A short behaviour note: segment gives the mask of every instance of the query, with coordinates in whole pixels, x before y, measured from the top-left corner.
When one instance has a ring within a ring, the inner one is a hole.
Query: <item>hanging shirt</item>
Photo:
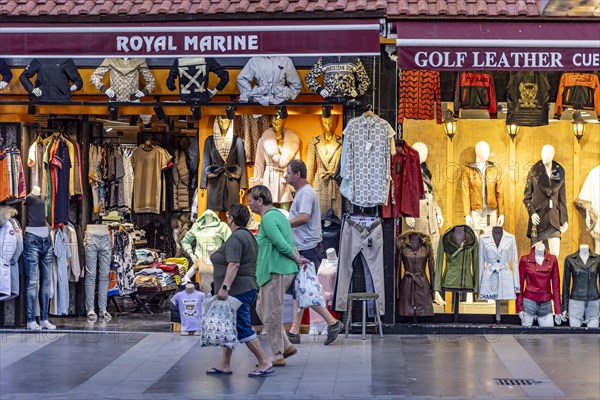
[[[342,162],[340,172],[342,179],[340,191],[353,205],[361,207],[371,207],[386,204],[388,196],[388,185],[390,178],[390,154],[396,154],[393,139],[395,132],[388,122],[374,115],[365,117],[364,115],[350,120],[344,132],[344,139],[341,158]]]
[[[139,213],[151,213],[160,214],[161,210],[162,176],[162,170],[167,169],[170,165],[171,155],[163,149],[158,146],[147,147],[145,144],[135,149],[132,156],[132,165],[134,172],[134,212]]]

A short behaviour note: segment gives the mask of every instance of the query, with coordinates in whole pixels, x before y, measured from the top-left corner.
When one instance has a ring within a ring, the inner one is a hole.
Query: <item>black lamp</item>
[[[119,117],[119,107],[117,106],[109,106],[109,108],[110,120],[115,121],[117,121]]]
[[[581,115],[580,110],[575,110],[572,115],[572,121],[571,123],[572,131],[578,142],[578,144],[584,135],[585,131],[585,126],[587,123],[583,118]]]
[[[194,105],[195,106],[191,106],[191,108],[192,116],[193,120],[200,120],[201,118],[201,110],[200,106]]]
[[[286,106],[277,106],[276,109],[279,118],[282,119],[286,119],[288,116],[288,114]]]
[[[507,132],[512,141],[514,142],[514,141],[517,136],[519,132],[520,127],[518,125],[514,124],[509,124],[511,125],[506,125]]]
[[[448,138],[452,141],[454,136],[455,136],[457,129],[457,120],[454,118],[452,110],[447,109],[449,110],[446,110],[446,114],[442,123],[443,123],[443,127],[444,131]]]
[[[158,105],[159,106],[154,106],[153,109],[156,116],[159,120],[162,120],[166,122],[166,115],[162,106]]]
[[[233,120],[235,116],[236,108],[235,106],[227,106],[225,107],[227,119],[232,120]]]

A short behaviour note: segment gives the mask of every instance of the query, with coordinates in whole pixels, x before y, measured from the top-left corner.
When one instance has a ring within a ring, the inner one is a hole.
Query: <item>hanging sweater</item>
[[[319,58],[306,76],[305,81],[312,92],[319,94],[325,89],[328,93],[328,97],[348,97],[355,98],[363,95],[369,87],[370,81],[365,69],[359,57],[340,56],[334,57],[325,57]],[[317,80],[322,74],[324,78],[323,87]]]
[[[27,66],[20,76],[19,81],[30,95],[30,99],[42,102],[71,102],[71,92],[70,88],[72,84],[76,86],[76,90],[82,89],[83,81],[72,59],[33,59]],[[39,88],[43,94],[39,97],[32,93],[34,88]],[[30,79],[37,74],[35,85],[31,83]]]
[[[467,109],[487,109],[491,119],[497,118],[497,104],[494,86],[494,81],[492,75],[488,73],[462,72],[457,80],[454,101],[454,117],[458,117],[460,108]]]
[[[217,75],[220,79],[215,88],[218,91],[223,90],[229,81],[229,74],[214,58],[195,57],[193,58],[181,58],[175,59],[169,73],[166,83],[167,88],[172,91],[176,90],[175,81],[178,77],[179,83],[180,99],[185,102],[209,102],[211,98],[210,92],[208,92],[209,74],[211,72]]]
[[[93,84],[104,94],[109,87],[115,92],[115,97],[110,100],[125,102],[128,101],[137,100],[135,93],[139,90],[147,95],[153,91],[155,87],[155,79],[148,67],[144,59],[140,59],[106,58],[94,72],[90,78],[90,82]],[[110,86],[106,87],[102,81],[104,77],[110,71]],[[140,89],[139,75],[143,76],[145,83],[145,87]]]
[[[402,70],[400,81],[400,96],[398,110],[398,123],[403,123],[405,118],[410,119],[416,119],[429,120],[434,119],[434,112],[435,112],[437,123],[441,124],[442,120],[440,82],[440,75],[438,71],[416,70]]]
[[[600,120],[600,81],[597,75],[592,73],[563,73],[561,77],[560,84],[555,105],[555,118],[559,119],[565,107],[572,107],[575,109],[594,109]]]
[[[237,78],[237,82],[240,93],[239,101],[243,103],[250,102],[257,102],[264,106],[271,104],[279,104],[285,101],[295,99],[301,91],[301,82],[292,60],[288,57],[268,56],[270,57],[255,57],[251,58],[240,72]],[[252,86],[252,81],[256,81],[256,85]]]

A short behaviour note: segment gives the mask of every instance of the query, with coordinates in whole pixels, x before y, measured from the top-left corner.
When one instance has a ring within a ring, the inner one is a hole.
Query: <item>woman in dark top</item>
[[[239,202],[228,206],[227,223],[233,233],[222,246],[210,256],[214,269],[214,287],[219,300],[226,300],[230,295],[243,302],[237,311],[237,335],[240,343],[245,343],[258,360],[257,369],[249,373],[248,377],[257,377],[266,376],[273,372],[273,364],[263,351],[256,334],[252,328],[250,320],[250,306],[255,300],[258,290],[256,278],[256,265],[258,250],[258,246],[253,235],[245,228],[250,218],[250,211]],[[232,372],[230,365],[232,349],[223,346],[223,356],[218,367],[209,368],[206,373],[210,375],[231,374]]]

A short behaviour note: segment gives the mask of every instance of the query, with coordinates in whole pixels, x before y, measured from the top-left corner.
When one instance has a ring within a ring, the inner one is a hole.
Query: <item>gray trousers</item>
[[[98,304],[99,310],[106,310],[107,306],[107,298],[109,275],[112,246],[110,235],[94,235],[86,232],[84,241],[86,261],[85,274],[85,285],[86,311],[94,310],[94,303],[96,278],[98,278]]]
[[[368,227],[363,226],[349,219],[345,219],[342,227],[339,256],[339,264],[334,302],[334,307],[336,311],[346,311],[348,298],[353,271],[353,263],[356,258],[361,252],[363,256],[372,278],[374,291],[379,295],[377,302],[378,311],[380,315],[385,314],[385,302],[383,248],[383,236],[381,222],[377,221]]]

